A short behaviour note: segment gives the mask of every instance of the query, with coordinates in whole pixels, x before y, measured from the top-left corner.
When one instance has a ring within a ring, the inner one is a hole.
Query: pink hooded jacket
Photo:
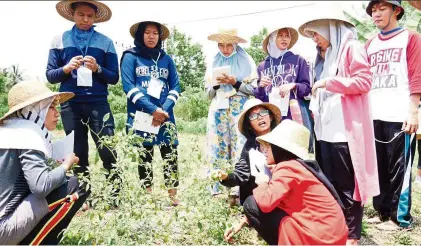
[[[355,174],[355,184],[354,199],[363,203],[367,203],[368,199],[380,193],[379,186],[373,123],[368,93],[371,89],[372,77],[366,52],[363,46],[356,40],[348,39],[339,54],[339,58],[338,72],[337,76],[326,78],[326,90],[336,93],[342,94],[341,98],[346,134]]]

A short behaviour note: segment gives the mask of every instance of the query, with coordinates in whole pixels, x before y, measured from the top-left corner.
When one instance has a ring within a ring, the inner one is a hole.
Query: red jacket
[[[271,181],[267,184],[265,183],[258,186],[253,192],[254,197],[260,209],[265,213],[269,213],[277,207],[286,212],[289,216],[284,217],[280,222],[278,243],[279,245],[304,244],[330,245],[345,244],[348,236],[348,230],[342,210],[337,202],[327,188],[309,171],[299,162],[292,160],[277,164],[273,171]]]

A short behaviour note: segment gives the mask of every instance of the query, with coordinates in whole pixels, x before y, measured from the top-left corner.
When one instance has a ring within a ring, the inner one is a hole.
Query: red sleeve
[[[364,45],[366,52],[367,50],[370,45],[372,41],[375,37],[372,38],[366,41],[365,46]]]
[[[421,35],[415,32],[409,31],[409,37],[407,49],[407,60],[408,72],[409,86],[410,94],[416,94],[421,93]]]
[[[277,166],[273,172],[272,177],[268,184],[264,183],[259,185],[258,187],[253,190],[253,195],[259,207],[264,213],[268,213],[272,211],[279,205],[281,200],[285,198],[290,192],[293,188],[297,186],[298,182],[302,179],[298,169],[293,167],[300,164],[295,161],[288,161],[277,165]]]

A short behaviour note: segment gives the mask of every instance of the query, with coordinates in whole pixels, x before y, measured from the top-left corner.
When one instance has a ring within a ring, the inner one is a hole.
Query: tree
[[[372,21],[367,15],[363,16],[358,16],[357,13],[366,13],[365,11],[367,4],[362,4],[361,9],[357,9],[352,13],[344,11],[344,13],[349,20],[354,24],[357,30],[358,35],[358,39],[363,42],[366,42],[370,38],[374,36],[379,31]],[[402,1],[402,5],[405,10],[405,13],[403,17],[399,22],[400,26],[402,26],[410,30],[421,32],[421,12],[417,10],[413,7],[406,1]]]
[[[192,43],[192,40],[190,36],[186,36],[185,34],[180,32],[174,27],[171,32],[171,34],[166,43],[166,49],[167,53],[171,56],[174,61],[180,78],[181,88],[182,93],[187,87],[204,88],[205,64],[205,60],[201,45],[196,43]]]
[[[6,69],[2,69],[1,73],[6,77],[5,83],[5,87],[7,90],[11,89],[14,85],[22,81],[23,81],[24,76],[23,75],[23,71],[20,69],[18,64],[14,65],[12,65],[12,66]]]
[[[3,93],[5,93],[6,92],[6,88],[7,78],[3,72],[1,70],[0,73],[0,94]]]
[[[267,55],[264,51],[262,45],[264,38],[268,35],[268,31],[266,27],[263,28],[263,29],[259,31],[259,33],[252,36],[251,39],[250,47],[249,47],[245,49],[248,54],[252,57],[256,64],[257,65],[258,64],[265,59]]]

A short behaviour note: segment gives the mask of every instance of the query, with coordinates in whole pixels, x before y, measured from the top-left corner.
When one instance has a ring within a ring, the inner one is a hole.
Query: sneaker
[[[397,231],[403,228],[401,228],[401,227],[391,220],[384,222],[377,225],[376,226],[377,229],[385,231]]]
[[[376,217],[369,218],[366,220],[365,221],[369,224],[379,224],[383,222],[378,216],[374,216]]]

